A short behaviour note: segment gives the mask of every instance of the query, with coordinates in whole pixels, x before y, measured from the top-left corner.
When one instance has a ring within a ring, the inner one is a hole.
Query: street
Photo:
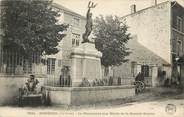
[[[88,108],[84,106],[83,106],[79,109],[75,108],[59,107],[10,107],[4,106],[6,107],[0,107],[0,117],[38,117],[38,116],[42,117],[46,117],[50,116],[55,117],[67,117],[78,116],[83,117],[90,116],[88,117],[94,116],[98,117],[105,116],[126,117],[184,117],[184,98],[182,97],[179,98],[175,96],[173,97],[167,97],[161,98],[154,100],[144,100],[136,102],[132,102],[123,104],[117,104],[109,106],[107,106],[109,105],[104,103],[100,104],[101,106],[94,105],[92,106],[88,106]]]

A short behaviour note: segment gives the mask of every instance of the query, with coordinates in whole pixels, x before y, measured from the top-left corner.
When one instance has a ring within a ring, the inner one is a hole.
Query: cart
[[[33,106],[34,105],[42,105],[46,103],[46,98],[45,91],[43,87],[41,87],[41,91],[39,92],[28,92],[23,89],[25,88],[19,88],[18,103],[19,106],[29,105]]]
[[[135,81],[134,86],[135,84],[135,90],[136,94],[141,93],[145,90],[145,83],[142,81]]]

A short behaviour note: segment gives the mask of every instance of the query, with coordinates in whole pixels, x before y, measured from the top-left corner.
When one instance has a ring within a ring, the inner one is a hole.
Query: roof
[[[129,41],[127,47],[129,48],[132,53],[129,55],[128,59],[132,61],[132,60],[135,61],[142,63],[156,64],[169,65],[171,64],[162,58],[156,53],[147,48],[140,43],[139,43],[137,39],[132,39],[130,40]]]
[[[124,17],[130,16],[136,14],[138,14],[145,11],[146,10],[157,7],[164,4],[170,3],[170,1],[165,1],[167,2],[163,2],[156,5],[145,8],[135,12],[136,13],[131,13],[126,15],[120,18],[126,18]]]
[[[81,18],[86,19],[86,17],[79,14],[67,8],[62,5],[55,3],[52,4],[52,5],[57,8],[62,10],[67,13],[77,16]]]
[[[183,6],[177,2],[172,2],[172,7],[177,6],[181,7],[183,10],[184,12],[184,6]]]

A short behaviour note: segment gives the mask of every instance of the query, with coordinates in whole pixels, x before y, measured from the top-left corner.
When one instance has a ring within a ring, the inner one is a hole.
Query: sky
[[[154,4],[154,0],[91,0],[92,2],[97,3],[96,9],[95,7],[92,11],[94,17],[98,16],[99,15],[113,15],[122,16],[126,15],[130,13],[130,7],[132,4],[136,4],[136,9],[139,10],[153,5]],[[76,12],[77,13],[82,15],[85,16],[87,11],[87,7],[88,3],[90,0],[59,0],[54,0],[54,2],[62,5]],[[179,3],[184,6],[184,0],[175,0]],[[157,3],[160,3],[166,1],[168,0],[157,0]]]

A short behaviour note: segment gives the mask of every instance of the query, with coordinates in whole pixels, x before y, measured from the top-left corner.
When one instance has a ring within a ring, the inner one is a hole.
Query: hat
[[[29,76],[34,78],[36,76],[32,74]]]

